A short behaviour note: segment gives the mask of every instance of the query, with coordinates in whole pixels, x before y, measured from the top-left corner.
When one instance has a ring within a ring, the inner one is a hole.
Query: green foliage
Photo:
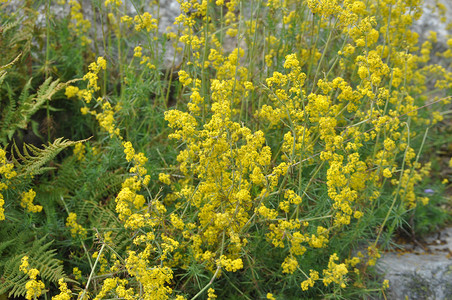
[[[45,145],[41,148],[28,144],[24,144],[23,151],[23,155],[17,146],[18,145],[14,145],[14,149],[15,149],[13,158],[15,163],[17,167],[18,177],[23,176],[38,175],[55,168],[51,167],[44,167],[44,165],[56,157],[61,151],[70,146],[72,146],[78,143],[86,141],[87,140],[77,141],[70,141],[62,137],[57,139],[52,143]]]
[[[407,231],[411,237],[413,234],[415,238],[419,238],[440,230],[445,224],[449,224],[452,220],[452,215],[449,209],[450,201],[444,194],[443,187],[440,185],[436,186],[434,191],[432,188],[433,194],[430,198],[429,205],[421,206],[417,206],[412,213],[412,216],[410,220],[409,228],[404,228],[406,233]]]
[[[47,282],[57,283],[60,278],[69,279],[64,272],[62,262],[56,258],[57,254],[57,250],[52,247],[53,241],[48,242],[47,235],[39,239],[25,241],[25,235],[30,239],[30,234],[24,233],[17,235],[14,229],[6,230],[3,226],[1,230],[2,237],[6,237],[7,242],[2,242],[0,250],[2,257],[0,264],[0,294],[7,293],[12,297],[24,296],[26,293],[25,284],[28,280],[28,276],[19,270],[20,263],[23,256],[28,256],[33,265],[40,270],[41,277]]]
[[[13,97],[9,97],[9,103],[0,114],[2,114],[2,118],[0,126],[0,131],[3,135],[0,135],[0,143],[4,144],[13,137],[14,133],[19,129],[25,129],[27,128],[32,116],[49,101],[51,100],[52,96],[60,90],[67,86],[68,83],[60,83],[58,79],[53,82],[50,76],[38,89],[36,93],[30,94],[30,91],[32,83],[32,79],[30,78],[25,85],[20,95],[17,100]]]

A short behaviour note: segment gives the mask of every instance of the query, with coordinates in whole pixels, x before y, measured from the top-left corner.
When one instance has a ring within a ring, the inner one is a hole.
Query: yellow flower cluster
[[[416,114],[424,100],[416,100],[413,95],[424,92],[427,75],[433,73],[448,77],[442,68],[420,68],[430,54],[431,45],[427,43],[415,55],[417,38],[409,29],[412,19],[419,17],[418,2],[404,3],[393,1],[369,2],[353,0],[329,1],[308,0],[297,6],[291,1],[267,1],[270,14],[283,14],[284,34],[291,31],[312,32],[318,35],[340,32],[345,36],[337,58],[330,56],[331,39],[326,35],[326,44],[309,43],[309,39],[300,34],[294,36],[301,49],[293,54],[276,34],[270,33],[265,37],[266,52],[262,61],[269,76],[260,74],[260,78],[266,85],[262,90],[249,78],[253,70],[242,59],[251,55],[254,46],[251,37],[259,30],[259,21],[245,21],[243,30],[247,46],[226,51],[217,36],[196,34],[195,23],[199,32],[211,32],[207,25],[209,16],[202,5],[194,1],[181,1],[182,14],[175,21],[182,28],[180,40],[189,54],[186,66],[179,71],[179,81],[189,95],[188,112],[175,110],[166,111],[165,117],[173,131],[170,136],[184,145],[177,158],[183,179],[171,182],[162,173],[160,181],[171,185],[174,192],[166,197],[184,207],[190,206],[197,210],[196,234],[191,236],[191,247],[200,261],[211,262],[220,248],[234,255],[245,244],[245,225],[260,217],[268,226],[267,238],[275,247],[290,248],[290,253],[281,265],[284,274],[297,271],[297,258],[308,249],[325,248],[336,231],[346,230],[364,216],[366,207],[380,197],[380,190],[387,181],[400,186],[400,196],[409,208],[428,199],[416,196],[414,186],[427,172],[428,168],[414,163],[414,153],[409,147],[410,132],[402,125],[406,117],[418,125],[426,121]],[[331,220],[331,228],[315,225],[303,220],[305,206],[317,201],[313,186],[326,188],[330,211],[325,218]],[[323,273],[323,283],[345,287],[350,264],[337,262],[338,258],[334,253]],[[234,4],[230,5],[224,24],[235,30]],[[255,131],[240,122],[251,114],[259,120]],[[207,85],[204,81],[197,70],[212,69],[214,76]],[[313,17],[297,27],[293,20],[307,18],[300,7],[307,8]],[[301,285],[305,291],[320,277],[314,270],[312,276]],[[257,89],[260,94],[258,104],[246,101]],[[220,241],[222,237],[233,242],[223,249]],[[431,123],[441,121],[441,115],[434,112]],[[401,155],[409,168],[401,171]],[[327,59],[333,63],[333,67],[321,67]],[[280,144],[273,138],[279,134],[283,136]],[[277,152],[266,145],[276,143]],[[401,172],[401,181],[392,179]],[[217,1],[215,5],[224,5],[224,1]],[[196,16],[204,21],[197,24]],[[275,63],[284,68],[277,70]],[[307,173],[314,177],[305,179]]]
[[[77,214],[71,212],[67,218],[66,221],[66,226],[72,228],[70,229],[72,237],[76,237],[78,235],[82,238],[84,238],[86,236],[87,232],[87,230],[77,223]]]
[[[69,288],[68,290],[67,284],[64,280],[64,278],[60,278],[58,282],[59,284],[60,294],[57,295],[52,297],[52,300],[70,300],[72,297],[72,292]]]
[[[142,47],[140,46],[138,46],[134,48],[134,57],[142,57]]]
[[[22,195],[21,203],[20,203],[22,207],[27,209],[28,212],[32,212],[34,213],[43,211],[42,210],[42,206],[33,204],[33,201],[36,195],[36,192],[31,189],[27,192],[23,192]]]
[[[255,207],[250,194],[250,188],[255,181],[259,187],[268,186],[273,190],[279,178],[285,174],[286,169],[283,164],[270,170],[269,179],[265,177],[263,173],[270,165],[271,153],[270,148],[264,145],[265,140],[261,131],[253,132],[249,129],[231,120],[232,113],[228,97],[233,96],[233,79],[217,80],[212,82],[212,116],[203,129],[198,129],[198,124],[195,118],[190,114],[175,110],[166,111],[165,117],[170,127],[175,130],[171,137],[187,142],[187,149],[180,152],[178,158],[180,165],[179,169],[187,177],[196,176],[201,179],[196,191],[183,180],[179,181],[184,185],[174,194],[177,198],[186,200],[199,210],[199,227],[203,229],[192,238],[194,250],[198,253],[197,258],[211,260],[213,257],[203,255],[202,247],[208,248],[221,246],[220,233],[224,232],[234,243],[228,246],[232,254],[237,253],[246,242],[246,238],[240,237],[240,231],[254,212]],[[223,257],[218,257],[221,266],[225,267],[227,271],[234,270],[240,267],[241,261]],[[188,78],[185,73],[179,73],[186,84]],[[244,86],[236,86],[236,90],[246,90]],[[197,237],[202,236],[202,243],[198,244]]]
[[[81,279],[82,275],[81,270],[80,271],[78,267],[74,267],[73,270],[73,272],[75,280],[77,280]]]
[[[140,46],[138,46],[134,48],[134,57],[140,58],[140,65],[146,65],[150,70],[155,69],[155,64],[154,66],[151,62],[151,58],[149,56],[143,55],[142,50],[144,49]]]
[[[330,257],[328,265],[328,268],[323,271],[324,276],[323,281],[324,285],[327,286],[333,282],[337,283],[339,285],[343,288],[346,286],[344,277],[348,272],[347,266],[344,263],[340,264],[336,264],[335,261],[339,259],[338,258],[336,253],[330,256]]]
[[[82,8],[80,3],[76,0],[69,0],[69,4],[71,8],[70,12],[71,22],[69,26],[81,40],[81,45],[83,46],[91,44],[92,40],[87,36],[88,32],[91,27],[91,23],[86,19],[84,17],[82,13]]]
[[[158,27],[158,22],[152,15],[147,12],[146,12],[142,14],[134,17],[135,29],[136,31],[140,31],[144,29],[148,32],[156,30]]]
[[[74,147],[74,155],[76,156],[77,160],[81,161],[85,159],[85,154],[86,152],[85,147],[83,143],[76,143]]]
[[[171,183],[170,175],[169,174],[159,173],[159,181],[167,185],[170,185]]]
[[[150,178],[144,165],[147,161],[147,158],[141,153],[136,154],[131,142],[123,142],[124,152],[126,155],[126,160],[133,163],[133,166],[128,170],[134,175],[126,179],[122,185],[122,188],[116,198],[116,210],[119,214],[119,218],[125,222],[125,227],[133,229],[141,228],[146,226],[153,225],[155,221],[152,221],[151,214],[147,213],[141,214],[136,212],[142,211],[143,208],[146,201],[143,195],[138,193],[142,187],[146,187],[150,183]],[[155,203],[157,212],[158,210],[159,204]]]
[[[100,90],[100,88],[97,83],[98,79],[98,75],[100,71],[106,69],[106,60],[102,57],[98,57],[97,62],[92,62],[89,66],[89,71],[85,76],[84,74],[83,80],[87,81],[87,88],[81,90],[77,87],[71,86],[66,87],[65,95],[70,98],[77,96],[80,100],[84,101],[89,104],[92,99],[94,93]]]
[[[84,102],[85,106],[81,108],[82,114],[88,114],[94,115],[99,122],[100,126],[108,132],[111,137],[116,136],[120,138],[119,130],[115,123],[114,114],[121,109],[121,105],[118,104],[113,107],[104,97],[100,97],[96,98],[96,106],[101,106],[101,111],[97,112],[89,109],[86,105],[90,103],[95,93],[100,90],[100,88],[97,83],[99,78],[98,75],[101,70],[106,70],[106,60],[102,57],[98,57],[96,62],[92,62],[89,66],[89,72],[82,77],[87,83],[87,89],[81,89],[71,86],[66,87],[65,95],[69,98],[77,96],[76,97]]]
[[[100,89],[97,84],[98,77],[98,73],[102,70],[106,70],[106,60],[102,57],[98,57],[97,62],[92,62],[89,66],[89,71],[85,76],[84,74],[83,80],[88,80],[87,89],[92,93],[97,91]],[[89,100],[85,98],[85,99],[89,104]]]
[[[128,282],[126,279],[121,279],[114,277],[116,278],[108,278],[104,280],[101,291],[98,293],[94,299],[95,300],[105,299],[105,298],[111,290],[115,290],[116,294],[121,297],[125,299],[133,299],[134,294],[132,289],[126,289],[125,287]]]
[[[212,300],[217,298],[217,294],[216,296],[215,291],[213,288],[209,288],[208,291],[208,300]]]
[[[123,141],[124,152],[127,161],[133,165],[128,169],[132,176],[127,178],[123,183],[121,189],[116,198],[116,210],[119,215],[119,219],[124,222],[124,227],[131,230],[144,230],[148,227],[153,227],[164,223],[164,214],[166,210],[162,203],[155,198],[146,206],[146,199],[140,192],[142,188],[146,188],[151,179],[145,167],[147,160],[143,153],[136,153],[131,142]],[[145,234],[138,235],[134,240],[134,244],[139,245],[145,243],[145,249],[139,252],[129,251],[125,264],[128,273],[141,283],[144,289],[140,297],[146,299],[165,299],[173,291],[168,285],[172,279],[172,270],[167,267],[152,267],[150,257],[155,255],[155,249],[152,245],[157,237],[150,231]],[[68,96],[74,95],[88,103],[92,93],[98,90],[97,83],[97,73],[106,67],[106,62],[100,57],[97,62],[90,65],[90,71],[84,78],[88,83],[88,88],[84,90],[70,89],[65,90]],[[126,299],[136,299],[136,294],[132,288],[125,288],[129,281],[113,277],[104,280],[103,287],[95,299],[103,299],[109,292]],[[123,139],[115,125],[114,114],[109,103],[98,97],[97,102],[101,104],[99,113],[87,111],[96,116],[101,127],[113,137]],[[168,261],[170,254],[178,249],[180,243],[162,233],[160,246],[162,250],[158,258],[163,262]],[[78,234],[86,235],[86,230],[76,223],[76,214],[70,213],[66,225],[71,227],[71,232],[74,236]],[[101,262],[100,273],[108,273],[108,261],[103,253],[96,258]],[[109,269],[113,272],[119,268],[121,262],[113,257],[114,265]],[[178,221],[174,215],[174,222]],[[165,181],[170,179],[164,176]]]
[[[173,277],[173,272],[169,267],[159,266],[155,266],[151,268],[146,265],[151,251],[147,250],[137,255],[134,251],[130,251],[127,259],[126,260],[126,266],[129,274],[137,279],[143,286],[143,294],[141,297],[144,299],[168,299],[167,295],[172,293],[172,289],[168,285],[171,281]]]
[[[409,209],[416,207],[417,203],[420,202],[424,205],[427,205],[429,201],[429,197],[420,197],[416,195],[415,190],[415,186],[425,178],[430,172],[430,163],[428,163],[422,167],[418,163],[417,168],[409,169],[405,169],[400,179],[401,180],[393,179],[390,182],[394,185],[400,185],[400,190],[399,188],[398,194],[405,204]]]
[[[375,265],[377,261],[381,256],[379,249],[374,245],[370,245],[367,250],[368,254],[368,260],[367,264],[371,266]]]
[[[43,290],[45,287],[44,283],[40,280],[37,280],[37,276],[41,273],[36,269],[34,268],[30,268],[28,260],[28,256],[23,256],[21,262],[20,271],[21,271],[28,275],[30,279],[25,285],[26,290],[26,294],[25,298],[28,300],[36,299],[42,294]]]
[[[14,170],[14,166],[12,163],[8,163],[5,150],[4,150],[0,148],[0,179],[1,177],[0,184],[0,221],[5,220],[4,209],[3,207],[5,203],[4,198],[2,191],[7,189],[9,184],[10,180],[17,175],[16,171]]]
[[[266,298],[267,299],[272,300],[276,300],[276,299],[273,295],[272,293],[267,293]]]
[[[236,259],[231,259],[226,257],[226,256],[223,255],[218,259],[217,264],[226,269],[226,271],[235,272],[243,268],[243,263],[241,259],[240,258]]]
[[[105,0],[104,5],[107,7],[111,6],[111,7],[115,8],[121,6],[123,4],[121,0]]]
[[[301,289],[304,291],[308,290],[309,288],[314,286],[315,282],[315,281],[321,279],[319,278],[319,274],[317,271],[311,270],[310,269],[310,273],[308,279],[307,279],[301,283]]]
[[[296,270],[299,265],[297,260],[293,257],[289,256],[287,256],[281,266],[283,270],[281,271],[284,273],[293,274]]]

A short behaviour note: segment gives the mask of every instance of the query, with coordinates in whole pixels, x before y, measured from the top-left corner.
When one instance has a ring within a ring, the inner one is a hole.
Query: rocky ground
[[[378,272],[390,281],[390,287],[388,293],[388,299],[400,300],[405,299],[452,299],[452,227],[449,227],[424,239],[424,241],[414,244],[408,244],[402,245],[399,251],[385,253],[379,261],[377,265]]]

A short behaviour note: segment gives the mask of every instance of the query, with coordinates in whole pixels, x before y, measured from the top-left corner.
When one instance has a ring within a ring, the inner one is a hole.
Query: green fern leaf
[[[30,144],[24,144],[23,151],[23,155],[19,150],[16,144],[14,144],[14,155],[13,159],[15,163],[18,167],[17,168],[18,177],[24,176],[41,174],[46,171],[55,169],[51,167],[43,167],[46,163],[50,161],[64,149],[68,147],[76,144],[82,142],[89,140],[88,139],[77,141],[72,141],[65,139],[62,137],[55,140],[54,142],[47,145],[43,145],[42,149],[37,147]]]
[[[0,294],[8,293],[10,297],[15,297],[24,296],[26,293],[25,284],[28,280],[28,276],[19,270],[21,263],[21,258],[25,255],[29,257],[30,266],[39,270],[42,280],[48,282],[56,283],[60,278],[64,278],[68,281],[72,281],[65,275],[61,261],[55,258],[56,254],[56,249],[50,249],[53,241],[45,243],[47,236],[45,236],[40,239],[34,241],[31,246],[27,249],[25,253],[21,253],[14,256],[7,260],[3,268],[3,273],[0,278]]]
[[[19,19],[13,22],[7,23],[3,25],[2,26],[2,35],[4,36],[10,30],[16,27],[20,26],[20,25],[22,21],[23,20]]]
[[[31,84],[31,78],[24,88],[24,90],[21,96],[20,106],[17,112],[16,124],[16,128],[9,129],[8,133],[8,137],[11,138],[17,128],[25,129],[30,120],[30,118],[35,112],[39,110],[46,101],[51,100],[51,98],[54,94],[65,86],[65,84],[59,84],[59,79],[52,82],[52,78],[50,76],[39,88],[36,95],[30,98],[27,94],[29,88]]]
[[[22,54],[21,52],[18,56],[9,63],[5,65],[1,66],[0,67],[0,71],[3,71],[13,66],[19,59],[22,55]],[[1,72],[0,74],[2,74]]]
[[[7,64],[2,66],[0,66],[0,86],[1,86],[5,78],[7,73],[6,70],[7,69],[11,67],[18,61],[22,54],[21,52],[14,60]]]
[[[25,129],[30,121],[32,115],[38,111],[46,102],[52,100],[53,95],[67,86],[77,80],[72,80],[65,83],[60,83],[59,79],[52,81],[52,77],[49,77],[38,89],[37,93],[30,95],[29,91],[31,88],[31,77],[24,87],[19,98],[18,104],[19,106],[10,117],[3,117],[0,127],[0,142],[4,142],[8,139],[11,139],[18,128]],[[11,114],[11,111],[7,111],[6,114]],[[17,102],[14,100],[10,99],[10,102]]]

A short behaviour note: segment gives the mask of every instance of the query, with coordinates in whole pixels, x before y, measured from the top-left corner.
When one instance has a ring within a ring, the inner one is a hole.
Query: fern
[[[22,91],[20,97],[19,95],[18,108],[14,111],[10,110],[5,112],[3,118],[0,128],[0,142],[6,143],[7,139],[11,139],[17,129],[26,129],[32,115],[40,109],[46,102],[50,100],[55,93],[67,86],[68,83],[60,83],[58,79],[53,82],[50,76],[38,89],[37,94],[28,94],[31,87],[31,79],[28,80]],[[14,99],[10,99],[10,102],[15,101]]]
[[[9,92],[8,94],[9,98],[9,104],[5,108],[3,112],[4,114],[3,119],[1,125],[0,131],[6,138],[11,139],[11,138],[15,131],[19,128],[26,129],[27,125],[22,125],[19,120],[22,118],[27,118],[26,115],[20,116],[22,110],[21,108],[17,109],[17,105],[25,104],[28,101],[32,101],[30,95],[29,91],[31,87],[31,77],[27,82],[23,88],[20,96],[18,101],[16,100],[12,91],[9,85],[7,88]]]
[[[4,37],[7,32],[10,36],[5,40],[4,46],[5,45],[7,49],[11,49],[16,50],[21,49],[24,54],[27,54],[31,52],[33,38],[36,37],[36,26],[37,16],[34,10],[29,8],[24,7],[22,16],[16,20],[10,23],[7,27],[7,31],[3,35]]]
[[[18,54],[20,55],[17,55],[15,59],[9,63],[5,65],[1,66],[0,67],[0,71],[6,72],[5,70],[13,66],[19,59],[22,55],[22,53]],[[1,72],[0,74],[2,74]]]
[[[52,182],[53,190],[58,190],[65,203],[63,203],[69,211],[76,213],[80,221],[87,229],[95,228],[101,232],[108,231],[113,231],[113,240],[119,242],[114,248],[120,252],[126,248],[131,238],[115,212],[115,196],[119,191],[124,180],[124,175],[120,172],[113,172],[104,169],[103,163],[89,160],[79,161],[73,156],[65,159],[59,167],[56,179]]]
[[[3,25],[2,26],[2,35],[4,35],[10,30],[19,26],[20,26],[22,20],[20,19],[18,19],[13,22],[7,23]]]
[[[62,138],[62,137],[55,140],[54,142],[47,145],[43,145],[42,149],[32,145],[28,144],[24,144],[23,151],[22,155],[15,143],[14,145],[14,154],[13,159],[17,167],[18,177],[41,174],[46,171],[55,169],[51,167],[42,167],[51,160],[59,153],[64,149],[75,144],[86,141],[88,139],[77,141],[72,141]]]
[[[21,250],[26,250],[26,252],[17,254],[6,260],[2,260],[2,264],[0,267],[2,274],[0,280],[0,294],[9,293],[9,297],[13,297],[24,296],[26,293],[25,284],[28,280],[28,276],[19,270],[19,266],[21,265],[21,258],[26,255],[29,257],[30,266],[39,270],[41,278],[46,282],[51,282],[56,284],[60,278],[64,278],[68,281],[72,281],[65,275],[61,261],[55,258],[56,254],[56,249],[49,249],[54,241],[46,242],[47,236],[45,236],[40,239],[34,241],[30,246]]]
[[[106,228],[110,228],[114,231],[114,235],[120,234],[122,238],[114,240],[126,241],[130,238],[124,230],[123,224],[119,221],[115,212],[115,202],[113,200],[115,196],[119,191],[124,180],[122,173],[104,170],[101,162],[99,162],[100,169],[93,165],[89,165],[91,161],[77,161],[74,156],[66,158],[59,168],[56,179],[52,183],[54,189],[63,190],[67,191],[63,195],[68,211],[76,213],[83,222],[87,228],[96,228],[102,231]],[[120,248],[124,245],[121,244]]]
[[[5,70],[0,70],[0,86],[2,85],[7,73]]]
[[[11,67],[18,61],[22,54],[21,52],[14,60],[7,64],[2,66],[0,66],[0,86],[1,86],[5,78],[7,73],[6,69],[10,68]]]

